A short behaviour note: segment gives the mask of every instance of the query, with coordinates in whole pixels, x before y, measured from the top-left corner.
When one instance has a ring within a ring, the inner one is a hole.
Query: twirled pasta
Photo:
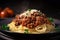
[[[26,28],[30,34],[36,34],[45,33],[49,32],[54,31],[55,28],[53,24],[52,26],[52,24],[44,14],[41,14],[43,13],[37,10],[33,9],[30,11],[28,10],[21,14],[16,16],[17,17],[13,20],[15,21],[13,21],[9,24],[8,25],[8,26],[10,30],[10,31],[15,32],[24,33]]]

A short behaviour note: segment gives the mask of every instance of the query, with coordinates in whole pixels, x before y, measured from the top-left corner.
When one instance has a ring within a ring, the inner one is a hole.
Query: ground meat
[[[40,16],[36,16],[36,21],[40,21],[40,19],[41,21]]]
[[[18,23],[19,21],[19,24],[22,24],[22,19],[19,19]]]
[[[46,18],[46,15],[44,13],[40,15],[43,17]]]
[[[25,26],[26,24],[26,19],[24,17],[22,20],[22,25]]]
[[[51,24],[47,18],[46,18],[45,14],[40,14],[37,12],[33,12],[35,13],[31,14],[31,16],[27,16],[21,15],[23,16],[18,15],[17,14],[15,19],[14,19],[16,27],[17,26],[21,24],[23,26],[25,26],[29,28],[33,28],[39,26],[37,25],[41,25],[45,23],[47,24]]]
[[[26,25],[28,26],[26,27],[30,28],[34,28],[34,24],[32,23]]]
[[[32,13],[35,15],[33,16],[39,16],[39,13],[37,12]]]
[[[19,22],[15,22],[15,26],[19,26],[21,24]]]
[[[32,21],[35,21],[36,20],[35,16],[32,15],[31,18]]]
[[[35,26],[41,25],[41,21],[36,21],[35,24]]]
[[[46,18],[44,18],[44,22],[47,24],[51,24],[51,22]]]
[[[17,19],[19,19],[20,18],[19,14],[14,17]]]
[[[22,19],[26,16],[23,15],[19,17],[21,18]]]

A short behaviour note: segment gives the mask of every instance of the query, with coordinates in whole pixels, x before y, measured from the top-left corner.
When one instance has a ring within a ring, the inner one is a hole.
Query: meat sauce
[[[31,16],[26,16],[22,15],[21,17],[18,15],[16,15],[15,19],[12,21],[15,21],[15,25],[18,26],[20,25],[25,26],[29,28],[34,28],[38,26],[39,25],[41,25],[45,23],[47,24],[51,24],[45,14],[41,14],[37,12],[33,12],[35,13],[31,14]]]

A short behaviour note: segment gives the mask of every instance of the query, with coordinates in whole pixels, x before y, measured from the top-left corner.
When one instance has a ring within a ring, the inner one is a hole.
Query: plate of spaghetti
[[[15,18],[13,18],[11,22],[7,24],[7,29],[8,27],[10,32],[21,33],[34,34],[40,34],[45,33],[54,32],[55,30],[55,24],[53,22],[52,18],[49,18],[43,13],[39,10],[33,9],[29,9],[27,10],[22,13],[16,15]]]

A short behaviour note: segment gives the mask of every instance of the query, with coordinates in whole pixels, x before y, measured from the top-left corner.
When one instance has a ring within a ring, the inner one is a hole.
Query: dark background
[[[49,16],[50,17],[51,17],[55,18],[60,19],[60,1],[58,0],[0,0],[0,7],[4,8],[3,9],[8,6],[9,7],[13,9],[15,13],[15,14],[23,12],[23,11],[28,9],[31,8],[41,10],[41,12],[42,12]]]

